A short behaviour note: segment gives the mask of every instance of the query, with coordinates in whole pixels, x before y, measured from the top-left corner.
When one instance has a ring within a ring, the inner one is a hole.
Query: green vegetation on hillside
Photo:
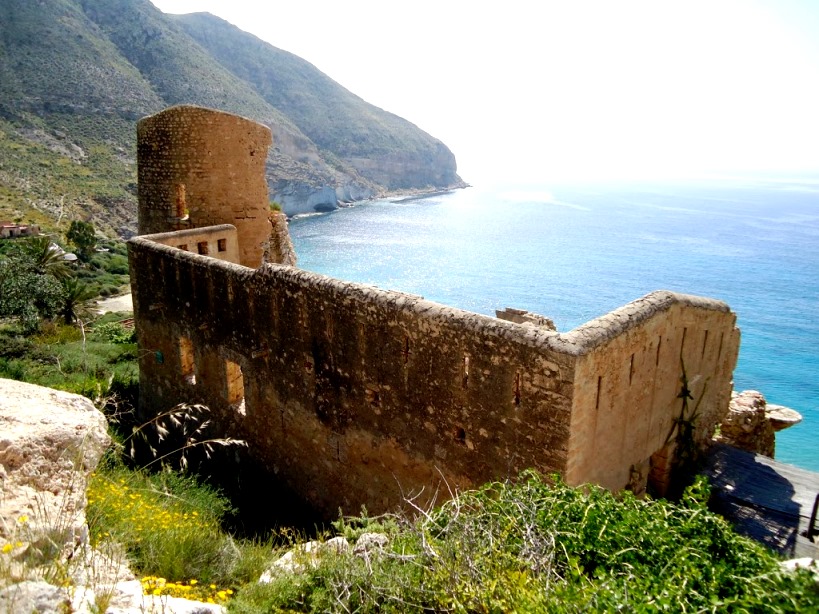
[[[615,495],[598,487],[569,488],[558,481],[551,485],[529,472],[516,483],[495,483],[464,493],[439,508],[421,514],[417,520],[399,522],[388,529],[389,546],[362,554],[326,554],[313,566],[306,557],[302,573],[277,575],[271,584],[250,586],[239,592],[233,611],[248,613],[279,611],[330,612],[582,612],[589,611],[808,612],[819,607],[819,592],[809,571],[794,575],[781,571],[777,559],[758,545],[735,534],[723,519],[707,511],[708,488],[701,478],[678,503],[637,499],[629,494]],[[366,520],[352,519],[338,527],[352,536],[368,528]]]
[[[53,115],[49,124],[33,118],[26,129],[0,118],[0,218],[41,224],[46,230],[60,230],[63,222],[74,217],[89,218],[100,228],[112,235],[120,229],[120,224],[134,224],[136,213],[134,154],[95,135],[87,117]],[[110,133],[126,134],[133,128],[129,123],[120,119],[108,118]],[[99,121],[94,126],[99,127],[106,122]]]
[[[679,504],[616,495],[597,487],[569,488],[556,479],[551,484],[529,471],[516,482],[493,483],[461,494],[434,510],[420,511],[415,519],[390,515],[372,519],[365,516],[341,518],[323,538],[338,534],[354,543],[362,534],[376,532],[386,537],[386,543],[355,550],[319,549],[317,554],[304,551],[293,534],[283,530],[272,543],[233,540],[219,529],[220,519],[229,507],[208,488],[165,471],[152,475],[127,471],[115,463],[99,470],[89,489],[89,513],[94,541],[112,539],[126,546],[130,561],[145,578],[142,585],[158,594],[187,596],[207,582],[206,597],[227,604],[229,612],[251,614],[273,612],[615,612],[809,612],[819,607],[819,592],[810,571],[783,572],[776,557],[748,539],[735,535],[725,521],[707,510],[708,489],[703,478],[690,488]],[[291,548],[293,569],[272,572],[270,583],[256,583],[261,573]]]
[[[125,316],[110,315],[100,316],[92,312],[91,299],[117,293],[129,283],[128,266],[124,242],[107,241],[103,252],[92,251],[88,242],[88,262],[65,262],[62,252],[48,235],[0,241],[0,376],[83,394],[93,399],[101,397],[113,387],[133,388],[138,377],[136,362],[136,346],[132,330],[126,331],[116,322]],[[94,227],[84,227],[92,232]]]

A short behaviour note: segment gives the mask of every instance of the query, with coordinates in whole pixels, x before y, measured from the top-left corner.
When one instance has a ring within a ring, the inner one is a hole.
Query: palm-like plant
[[[42,274],[48,274],[61,281],[66,280],[74,274],[63,258],[64,254],[47,236],[37,236],[29,238],[23,246],[23,251],[30,259],[37,273]]]
[[[64,292],[63,305],[59,313],[63,318],[67,325],[73,324],[75,320],[82,319],[89,315],[91,307],[89,302],[97,296],[94,291],[81,282],[74,278],[63,279],[63,288]]]

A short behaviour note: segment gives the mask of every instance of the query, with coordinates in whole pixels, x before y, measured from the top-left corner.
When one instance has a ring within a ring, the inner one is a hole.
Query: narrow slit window
[[[196,385],[195,365],[194,354],[192,342],[188,337],[179,337],[179,358],[181,375],[186,382],[192,385]]]
[[[629,385],[633,384],[632,383],[634,371],[634,361],[635,355],[631,354],[629,370]]]
[[[602,385],[602,376],[598,376],[597,388],[595,405],[595,409],[598,410],[600,405],[600,401]]]
[[[184,183],[176,184],[175,212],[177,218],[184,218],[187,214],[186,187]]]
[[[514,393],[514,404],[516,407],[520,405],[521,399],[521,374],[516,372],[515,376]]]
[[[197,245],[198,253],[202,255],[208,255],[209,253],[209,248],[207,240],[202,242],[198,242]]]
[[[469,356],[465,354],[463,358],[463,369],[462,386],[465,390],[468,386],[469,380]]]

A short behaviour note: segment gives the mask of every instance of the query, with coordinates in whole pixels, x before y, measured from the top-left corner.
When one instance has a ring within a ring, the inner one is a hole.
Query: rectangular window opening
[[[227,359],[225,362],[226,388],[226,399],[229,404],[235,408],[238,413],[245,416],[245,401],[243,373],[240,365]]]
[[[223,252],[227,251],[227,240],[225,239],[219,239],[218,238],[217,243],[218,252]]]
[[[179,337],[179,358],[181,375],[186,382],[192,385],[196,385],[195,365],[194,354],[192,342],[188,337]]]
[[[182,244],[177,246],[178,248],[179,249],[183,251],[188,251],[188,245],[186,244]]]
[[[198,253],[202,255],[208,255],[209,253],[209,248],[207,240],[202,242],[198,242],[197,245]]]

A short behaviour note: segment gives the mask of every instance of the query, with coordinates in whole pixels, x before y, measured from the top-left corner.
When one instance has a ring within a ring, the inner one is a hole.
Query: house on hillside
[[[30,225],[20,224],[8,221],[2,221],[0,224],[0,238],[4,239],[21,237],[36,236],[40,234],[40,227],[37,225]]]

